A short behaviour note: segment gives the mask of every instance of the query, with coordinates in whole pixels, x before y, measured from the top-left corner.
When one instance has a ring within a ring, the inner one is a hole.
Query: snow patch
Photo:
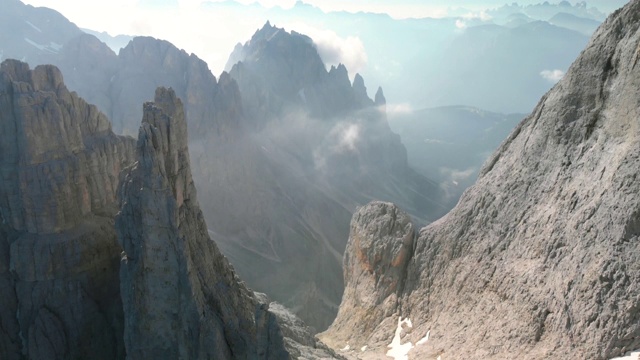
[[[408,360],[408,353],[414,346],[410,341],[401,345],[401,338],[402,328],[405,323],[409,328],[413,327],[410,319],[408,318],[402,320],[402,317],[399,317],[397,326],[394,337],[392,341],[388,346],[391,349],[387,351],[386,355],[395,359],[396,360]]]
[[[57,52],[59,52],[63,47],[63,45],[55,43],[56,42],[50,42],[49,47]]]
[[[430,331],[428,331],[425,336],[425,337],[419,340],[416,344],[416,346],[418,345],[422,345],[426,343],[429,339],[430,335]]]
[[[340,350],[344,352],[344,351],[348,351],[350,350],[350,346],[347,342],[347,345],[342,349]]]
[[[52,42],[48,45],[43,45],[39,44],[32,40],[28,38],[24,38],[25,41],[29,44],[33,46],[42,51],[44,51],[55,54],[59,53],[59,51],[62,47],[62,45]]]
[[[25,41],[31,45],[39,49],[40,50],[44,50],[45,48],[44,46],[37,43],[28,38],[24,38]]]
[[[628,353],[623,357],[619,357],[611,359],[609,360],[639,360],[640,358],[640,350],[636,350],[636,351]]]
[[[28,21],[25,21],[28,25],[37,31],[41,33],[42,33],[42,30],[36,26],[32,23]]]
[[[365,352],[366,351],[368,346],[366,345],[362,347],[361,350],[363,352]]]

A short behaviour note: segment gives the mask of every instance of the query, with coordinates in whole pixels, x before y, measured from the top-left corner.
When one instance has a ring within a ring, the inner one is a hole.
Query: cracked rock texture
[[[366,342],[369,333],[375,329],[380,319],[394,315],[398,306],[398,297],[401,293],[403,282],[406,277],[406,271],[411,256],[416,235],[410,216],[391,203],[379,202],[372,202],[358,209],[352,218],[349,237],[343,261],[345,290],[337,317],[327,332],[336,337],[347,339],[349,343]],[[332,342],[330,338],[326,338],[327,343],[337,348],[341,348],[340,344]]]
[[[295,350],[289,340],[285,343],[277,315],[270,311],[266,297],[256,295],[242,283],[210,237],[196,197],[196,192],[191,174],[187,141],[187,127],[182,103],[171,89],[157,88],[154,102],[146,103],[137,146],[137,163],[125,172],[119,195],[123,207],[116,219],[118,237],[124,250],[121,265],[121,287],[125,321],[124,339],[128,359],[285,359],[291,357],[288,349]],[[332,357],[330,350],[316,349],[317,342],[310,334],[297,332],[289,325],[287,335],[298,334],[291,341],[319,357]]]
[[[52,66],[39,66],[31,71],[26,63],[8,59],[0,65],[0,263],[0,339],[0,359],[87,358],[112,359],[123,354],[121,307],[118,283],[119,248],[113,226],[117,185],[120,170],[130,164],[133,158],[134,143],[132,139],[117,136],[112,133],[110,124],[104,115],[66,88],[60,71]]]
[[[378,345],[378,354],[387,350],[383,346],[390,343],[398,316],[411,318],[414,328],[402,338],[414,343],[430,331],[429,341],[411,350],[408,357],[423,359],[515,358],[522,359],[608,359],[640,347],[640,183],[637,178],[640,160],[640,0],[634,0],[612,15],[596,32],[587,47],[558,84],[544,96],[531,115],[524,120],[486,163],[475,186],[466,191],[459,203],[448,215],[422,229],[416,241],[394,316],[378,318],[379,325],[350,346]],[[329,332],[326,336],[342,344],[349,339],[349,335]],[[377,294],[375,287],[371,287],[368,294]],[[345,276],[354,276],[347,267]]]

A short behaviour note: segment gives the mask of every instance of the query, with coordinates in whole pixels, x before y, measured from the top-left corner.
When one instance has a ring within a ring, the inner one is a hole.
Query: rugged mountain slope
[[[1,338],[0,355],[3,359],[32,358],[97,358],[112,359],[123,354],[121,308],[118,280],[119,254],[113,223],[119,171],[132,162],[134,143],[131,139],[114,135],[108,120],[98,109],[68,91],[57,68],[43,65],[31,71],[27,64],[8,59],[0,67],[0,216],[0,275],[3,295],[0,299]]]
[[[201,359],[284,359],[289,357],[276,315],[268,310],[268,305],[245,287],[209,236],[196,196],[189,160],[186,122],[182,103],[171,89],[158,88],[154,103],[146,103],[138,139],[136,164],[124,174],[120,195],[122,209],[115,221],[119,240],[124,249],[121,271],[121,284],[125,323],[124,336],[128,359],[173,359],[178,358]],[[311,358],[332,356],[330,352],[316,350]],[[307,333],[306,345],[316,346],[312,336]]]
[[[31,64],[40,64],[47,61],[53,55],[58,53],[66,42],[82,34],[82,31],[56,11],[48,8],[36,8],[24,4],[18,0],[1,0],[0,6],[3,10],[0,16],[3,30],[0,36],[0,60],[10,58],[20,59]]]
[[[401,281],[395,317],[366,319],[357,305],[341,310],[338,319],[323,338],[340,343],[348,341],[350,335],[340,331],[340,323],[365,324],[376,329],[353,339],[351,347],[389,343],[398,316],[411,318],[414,330],[402,340],[415,343],[429,333],[427,342],[416,346],[409,355],[419,359],[506,358],[536,359],[567,358],[607,359],[640,347],[638,319],[640,267],[638,243],[639,183],[635,181],[640,163],[640,65],[640,1],[634,0],[606,20],[563,80],[544,97],[531,115],[522,122],[485,165],[476,184],[465,193],[456,208],[443,218],[421,230],[407,267],[407,276]],[[371,294],[376,295],[381,289],[370,288]],[[373,239],[385,240],[379,233]]]
[[[339,265],[348,230],[349,214],[356,206],[377,198],[396,201],[405,205],[425,223],[446,211],[438,202],[442,195],[436,184],[417,174],[408,166],[406,152],[397,135],[392,133],[386,120],[384,95],[378,90],[375,101],[369,98],[362,77],[356,75],[352,84],[343,65],[326,70],[310,38],[294,32],[290,33],[266,23],[245,45],[237,48],[230,61],[241,60],[232,67],[229,75],[238,82],[246,128],[250,142],[260,152],[244,154],[243,161],[224,168],[233,170],[247,164],[242,171],[243,176],[234,176],[226,189],[233,189],[236,203],[245,208],[235,214],[242,220],[241,227],[227,220],[226,208],[210,206],[209,225],[222,235],[219,242],[222,249],[249,284],[296,309],[305,320],[320,329],[325,328],[335,314],[342,287]]]
[[[155,103],[147,104],[138,147],[138,162],[121,177],[119,172],[134,161],[134,139],[114,135],[105,116],[65,87],[60,71],[52,66],[40,66],[31,71],[26,63],[8,59],[0,67],[0,175],[0,290],[0,358],[5,359],[53,359],[84,358],[101,359],[146,358],[232,358],[279,359],[304,357],[310,359],[340,358],[314,338],[311,331],[294,315],[262,294],[254,294],[241,282],[209,237],[197,200],[190,172],[186,125],[182,104],[171,90],[159,89]],[[117,219],[119,244],[114,226],[117,191],[125,202]]]

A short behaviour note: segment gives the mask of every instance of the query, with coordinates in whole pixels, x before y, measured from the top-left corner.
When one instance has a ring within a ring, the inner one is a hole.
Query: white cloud
[[[367,66],[368,58],[364,45],[359,37],[349,36],[345,38],[341,37],[331,30],[321,30],[303,23],[293,23],[284,25],[284,29],[290,29],[308,36],[312,38],[323,61],[328,68],[333,65],[336,66],[341,63],[346,66],[352,80],[356,73],[360,72]]]
[[[415,111],[414,110],[410,103],[392,103],[386,105],[386,111],[390,118],[394,115],[406,115],[411,114]]]
[[[456,28],[461,29],[461,30],[466,28],[467,26],[466,22],[461,19],[457,19],[455,24]]]
[[[557,69],[553,70],[543,70],[540,74],[543,78],[552,83],[556,83],[562,79],[564,77],[565,73],[564,71]]]
[[[340,147],[345,148],[351,151],[356,150],[356,144],[359,138],[360,130],[359,125],[355,124],[350,124],[345,128],[343,130],[341,136],[340,143]]]
[[[490,15],[484,11],[479,11],[481,12],[471,12],[466,14],[462,16],[462,18],[470,20],[480,20],[484,22],[489,21],[493,18]]]

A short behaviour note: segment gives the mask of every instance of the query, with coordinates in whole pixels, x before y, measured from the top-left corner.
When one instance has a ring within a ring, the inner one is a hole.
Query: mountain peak
[[[3,62],[0,66],[0,70],[13,81],[18,82],[22,82],[28,84],[36,91],[51,91],[56,92],[64,83],[62,74],[57,67],[50,65],[43,65],[37,66],[34,70],[30,70],[29,65],[18,60],[8,59]]]
[[[379,106],[386,105],[386,99],[383,92],[382,87],[378,87],[377,91],[375,95],[374,101],[375,105]]]

